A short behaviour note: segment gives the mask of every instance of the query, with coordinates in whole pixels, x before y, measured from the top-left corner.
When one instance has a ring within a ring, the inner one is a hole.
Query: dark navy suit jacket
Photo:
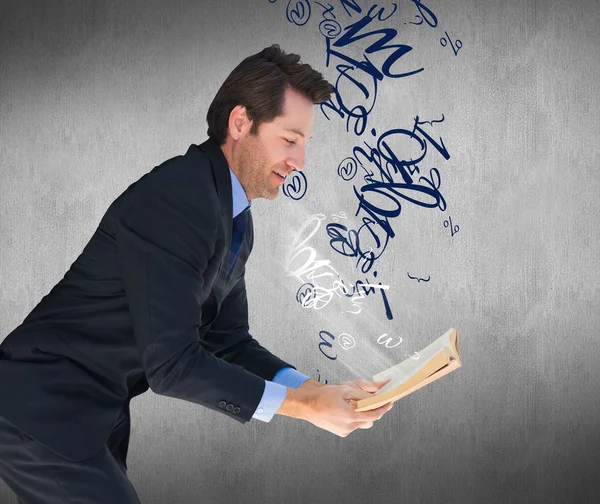
[[[62,279],[0,345],[0,415],[41,444],[71,460],[85,459],[103,447],[122,409],[129,407],[130,399],[150,389],[156,393],[197,403],[243,423],[251,419],[263,394],[266,380],[271,380],[280,368],[293,366],[265,350],[249,333],[244,267],[253,245],[253,227],[250,212],[245,238],[231,272],[227,272],[232,238],[232,192],[228,164],[217,142],[209,140],[199,145],[191,145],[185,155],[169,159],[133,183],[111,204],[89,242]]]

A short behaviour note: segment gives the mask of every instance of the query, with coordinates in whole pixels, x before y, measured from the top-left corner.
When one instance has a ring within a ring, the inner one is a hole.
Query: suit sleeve
[[[272,381],[277,372],[284,367],[296,368],[291,364],[274,355],[262,346],[249,334],[248,315],[248,306],[245,279],[245,267],[244,272],[223,302],[218,315],[203,338],[202,343],[205,347],[219,357],[230,363],[238,365],[266,380]]]
[[[207,351],[200,343],[202,319],[201,304],[206,297],[204,275],[215,250],[220,206],[215,195],[206,191],[199,182],[191,178],[173,178],[154,188],[145,187],[122,208],[115,226],[117,248],[136,341],[142,366],[151,389],[156,393],[200,404],[242,422],[250,421],[266,387],[264,379]]]

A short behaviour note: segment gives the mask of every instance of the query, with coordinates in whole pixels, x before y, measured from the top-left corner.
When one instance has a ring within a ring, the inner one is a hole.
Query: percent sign
[[[457,225],[453,227],[452,224],[451,218],[447,219],[449,220],[444,220],[444,227],[448,227],[449,226],[451,230],[451,236],[452,236],[459,231],[459,226]]]
[[[441,45],[444,47],[449,43],[452,48],[455,55],[456,56],[458,52],[462,47],[462,41],[457,39],[456,41],[455,39],[455,46],[452,42],[447,32],[448,31],[445,31],[446,37],[442,37],[440,40]]]
[[[339,214],[332,214],[334,223],[339,221],[339,218],[347,219],[346,215],[344,211],[340,211]]]

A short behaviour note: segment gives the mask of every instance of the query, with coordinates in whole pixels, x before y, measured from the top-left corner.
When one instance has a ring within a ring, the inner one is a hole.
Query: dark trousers
[[[130,430],[130,416],[127,408],[120,415],[104,448],[98,453],[82,461],[70,461],[50,450],[16,428],[0,416],[0,477],[16,495],[20,504],[140,504],[139,499],[127,475],[126,461]]]

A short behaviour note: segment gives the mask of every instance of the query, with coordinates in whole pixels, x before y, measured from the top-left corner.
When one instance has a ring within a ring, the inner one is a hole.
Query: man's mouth
[[[276,175],[282,180],[280,181],[284,181],[286,177],[285,175],[281,174],[278,172],[274,171],[275,174],[276,172]]]

